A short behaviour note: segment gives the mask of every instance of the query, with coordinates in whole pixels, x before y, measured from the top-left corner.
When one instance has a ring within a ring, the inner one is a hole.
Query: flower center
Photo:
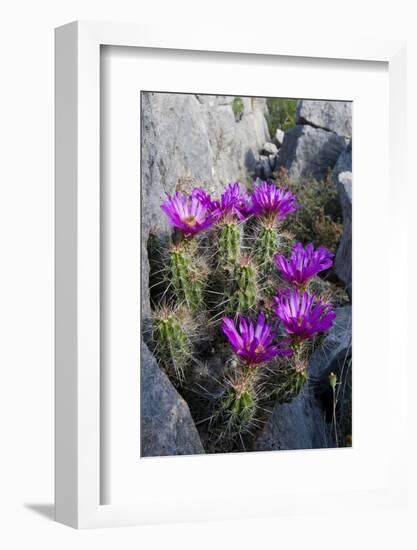
[[[259,345],[255,350],[255,353],[262,353],[266,350],[265,349],[263,345]]]
[[[183,219],[183,222],[192,227],[196,225],[197,221],[196,217],[191,215]]]

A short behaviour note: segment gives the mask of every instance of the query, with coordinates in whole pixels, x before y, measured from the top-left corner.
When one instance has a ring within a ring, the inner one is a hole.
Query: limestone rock
[[[335,265],[336,272],[339,278],[345,283],[348,293],[351,294],[352,288],[352,142],[350,142],[340,156],[333,170],[333,177],[338,189],[342,210],[344,227],[342,237],[336,254]]]
[[[271,155],[275,155],[278,153],[278,149],[276,145],[274,143],[270,142],[266,142],[263,146],[261,152],[262,155],[267,155],[267,156]]]
[[[142,343],[141,350],[141,456],[161,456],[199,454],[205,453],[200,438],[190,413],[188,405],[177,392],[165,374],[158,366],[155,359],[147,348],[146,344]]]
[[[338,158],[345,147],[346,143],[344,138],[332,132],[322,129],[306,125],[298,125],[286,131],[282,147],[279,151],[279,167],[286,168],[291,179],[297,179],[310,176],[320,180],[327,176],[328,170],[333,168]]]
[[[278,128],[276,131],[274,139],[275,145],[276,143],[277,148],[281,147],[284,139],[284,135],[285,135],[284,131]]]
[[[280,404],[276,405],[269,419],[257,440],[255,448],[259,451],[325,448],[332,445],[332,437],[325,419],[325,413],[315,396],[307,388],[289,403]]]
[[[351,356],[352,350],[352,306],[346,306],[336,310],[336,318],[332,327],[326,336],[322,345],[313,354],[310,360],[309,367],[309,374],[315,394],[319,397],[329,389],[329,376],[331,372],[335,373],[339,380],[342,376],[342,370],[346,365]]]
[[[296,124],[305,124],[331,131],[350,139],[352,136],[352,103],[345,101],[302,100],[297,105],[296,120]]]

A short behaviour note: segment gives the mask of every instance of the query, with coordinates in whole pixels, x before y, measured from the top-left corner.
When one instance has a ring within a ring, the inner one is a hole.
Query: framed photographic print
[[[400,322],[406,286],[398,289],[398,279],[404,276],[405,232],[401,207],[404,158],[404,44],[385,41],[330,44],[307,41],[248,44],[243,33],[213,38],[209,28],[196,30],[185,37],[169,28],[76,22],[56,30],[56,520],[78,527],[262,516],[342,507],[399,506],[405,500],[404,443],[405,345]]]

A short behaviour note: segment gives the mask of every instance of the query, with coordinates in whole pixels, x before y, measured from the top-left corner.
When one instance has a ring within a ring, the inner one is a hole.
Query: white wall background
[[[263,33],[325,33],[330,38],[341,34],[347,38],[386,37],[407,39],[409,56],[408,106],[409,166],[410,197],[408,201],[410,228],[416,234],[414,153],[417,149],[416,135],[417,59],[417,40],[412,2],[375,0],[336,3],[332,0],[281,2],[277,0],[245,5],[243,0],[199,2],[160,0],[145,3],[138,0],[9,0],[0,11],[0,183],[2,192],[0,202],[0,263],[0,547],[5,549],[28,548],[141,548],[259,548],[270,547],[340,549],[371,545],[380,549],[416,547],[415,510],[391,512],[348,517],[339,509],[331,516],[286,517],[261,521],[132,528],[100,531],[77,532],[52,522],[53,478],[53,28],[75,19],[83,19],[178,24],[179,32],[186,32],[187,24],[212,24],[214,35],[216,22],[229,22],[231,29],[245,25],[249,40],[262,40]],[[410,290],[416,264],[410,253]],[[416,381],[415,373],[410,368],[410,398]],[[415,433],[417,422],[411,421],[410,428]],[[409,417],[416,418],[414,403]],[[410,291],[410,308],[415,300]],[[416,338],[410,325],[410,339]]]

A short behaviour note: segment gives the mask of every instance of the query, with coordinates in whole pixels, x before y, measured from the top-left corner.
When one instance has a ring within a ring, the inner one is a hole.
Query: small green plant
[[[236,121],[240,121],[243,115],[244,111],[244,105],[243,101],[241,97],[235,97],[232,104],[232,107],[235,118]]]
[[[294,180],[289,179],[284,168],[276,176],[276,182],[297,195],[300,207],[291,219],[291,224],[285,222],[284,227],[293,233],[295,240],[303,242],[311,242],[317,245],[325,245],[332,253],[336,252],[343,231],[342,214],[337,189],[333,182],[331,173],[322,181],[309,178]]]
[[[329,382],[332,389],[333,403],[332,421],[334,426],[335,439],[337,448],[339,446],[339,442],[337,424],[336,411],[337,399],[336,395],[337,375],[333,372],[331,372],[329,376]]]
[[[274,136],[276,131],[278,128],[284,131],[294,126],[295,126],[296,110],[298,101],[294,99],[268,98],[267,100],[268,114],[266,115],[269,131],[271,136]]]

